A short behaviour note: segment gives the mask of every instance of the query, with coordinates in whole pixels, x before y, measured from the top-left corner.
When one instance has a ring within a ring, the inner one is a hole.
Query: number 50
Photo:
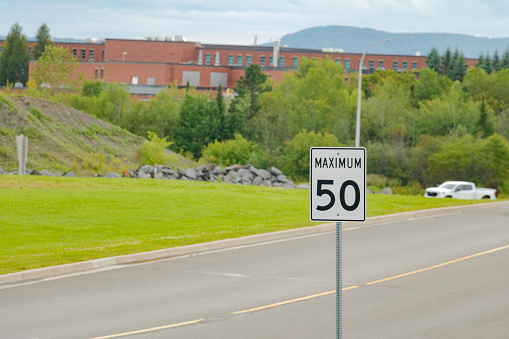
[[[339,196],[340,202],[343,208],[348,211],[352,211],[356,209],[359,205],[360,201],[360,191],[359,187],[356,182],[351,180],[347,180],[342,184],[340,189]],[[326,205],[321,206],[319,205],[316,209],[320,211],[326,211],[330,209],[334,206],[335,202],[335,196],[333,192],[328,189],[322,188],[322,185],[333,185],[335,181],[331,180],[317,180],[317,196],[328,195],[330,198],[330,202]],[[354,189],[355,193],[355,199],[353,205],[348,205],[345,200],[345,191],[348,186],[350,186]]]

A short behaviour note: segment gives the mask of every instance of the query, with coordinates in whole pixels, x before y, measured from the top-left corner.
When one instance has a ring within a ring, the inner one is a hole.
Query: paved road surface
[[[115,267],[99,272],[55,279],[8,288],[0,286],[0,338],[88,338],[111,337],[160,338],[335,338],[335,233],[322,234],[215,252],[123,267]],[[448,215],[353,227],[343,231],[343,338],[509,338],[509,209],[507,204],[479,207]]]

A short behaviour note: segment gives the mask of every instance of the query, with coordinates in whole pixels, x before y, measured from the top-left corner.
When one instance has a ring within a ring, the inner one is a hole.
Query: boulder
[[[270,173],[276,176],[280,175],[282,174],[281,170],[278,169],[274,167],[270,167],[268,170]]]
[[[366,189],[366,193],[369,194],[376,194],[376,192],[374,190],[370,189]]]
[[[185,176],[189,179],[192,180],[196,180],[198,177],[196,169],[188,168],[183,171]]]
[[[386,187],[380,191],[379,194],[392,195],[393,193],[392,189],[390,187]]]
[[[280,182],[287,182],[287,180],[288,180],[286,176],[282,174],[281,174],[277,176],[277,180]]]
[[[282,185],[283,188],[288,188],[292,189],[296,187],[295,186],[293,182],[294,181],[288,180],[287,182],[283,183],[283,187]]]
[[[104,177],[107,178],[121,178],[121,177],[118,173],[114,172],[109,172],[105,174]]]
[[[296,186],[294,187],[297,189],[310,189],[310,188],[309,184],[302,183]]]
[[[263,178],[260,176],[256,176],[252,182],[252,185],[257,185],[257,186],[261,184],[263,182]]]
[[[262,186],[267,187],[271,187],[273,186],[271,181],[269,180],[265,180],[259,185]]]
[[[77,174],[73,171],[69,171],[67,172],[66,172],[61,176],[66,177],[77,177]]]
[[[150,165],[146,165],[139,167],[137,171],[139,177],[141,173],[139,172],[142,172],[146,174],[153,174],[154,172],[154,167]]]
[[[255,169],[253,172],[257,175],[261,177],[265,180],[267,180],[271,179],[271,173],[269,171],[261,169]]]
[[[251,170],[247,169],[240,169],[236,172],[242,177],[242,181],[247,181],[252,182],[252,181],[254,178],[253,173]]]
[[[7,173],[2,169],[0,167],[0,175],[4,175]]]
[[[40,171],[40,174],[43,176],[56,176],[56,174],[54,174],[48,170],[44,169]]]
[[[41,173],[37,170],[35,169],[29,172],[31,173],[28,174],[33,175],[41,175]]]
[[[226,182],[231,183],[235,183],[240,182],[242,178],[238,172],[234,171],[229,171],[226,175],[225,173],[223,180]]]

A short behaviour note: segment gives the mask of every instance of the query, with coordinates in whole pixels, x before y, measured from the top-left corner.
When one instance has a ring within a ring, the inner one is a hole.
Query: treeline
[[[98,82],[86,82],[80,94],[57,94],[58,100],[143,136],[152,131],[172,142],[173,150],[192,157],[225,165],[250,162],[259,167],[277,166],[296,180],[308,180],[308,154],[310,146],[352,146],[354,142],[357,87],[355,77],[348,84],[342,67],[329,60],[311,60],[303,59],[297,71],[286,74],[279,84],[271,83],[256,65],[251,65],[235,90],[236,96],[225,96],[220,88],[216,95],[200,94],[191,88],[180,90],[172,86],[147,102],[133,100],[122,86],[115,84],[104,85]],[[468,180],[509,192],[509,89],[506,85],[509,80],[509,70],[503,70],[489,74],[480,67],[467,70],[461,83],[426,67],[419,74],[382,71],[363,77],[363,85],[361,145],[368,149],[368,172],[395,179],[401,184],[419,188],[454,179]]]

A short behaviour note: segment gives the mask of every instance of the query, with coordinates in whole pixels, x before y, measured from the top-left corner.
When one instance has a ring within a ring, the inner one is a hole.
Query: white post
[[[364,52],[361,58],[359,65],[358,88],[357,109],[356,124],[355,147],[359,147],[360,143],[360,128],[361,106],[361,96],[362,78],[362,74],[363,68],[364,58],[368,50],[375,45],[388,42],[391,39],[387,39],[385,40],[374,43],[367,48]]]
[[[26,171],[26,166],[28,155],[28,137],[22,136],[24,135],[18,135],[20,136],[16,136],[17,146],[18,155],[19,167],[18,174],[20,175],[24,175]]]

